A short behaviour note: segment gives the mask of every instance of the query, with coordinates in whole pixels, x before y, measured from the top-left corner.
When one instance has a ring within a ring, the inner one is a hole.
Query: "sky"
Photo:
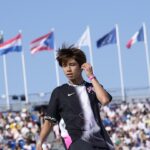
[[[145,22],[147,29],[148,47],[150,43],[150,17],[149,12],[150,0],[127,0],[123,1],[117,0],[112,1],[108,0],[92,0],[94,1],[86,0],[46,0],[40,1],[34,0],[12,0],[14,1],[6,0],[0,0],[1,9],[0,10],[1,15],[0,18],[0,29],[4,34],[4,41],[17,35],[18,31],[22,30],[23,40],[22,44],[25,57],[26,74],[28,93],[33,93],[50,92],[57,86],[56,77],[54,55],[53,51],[44,51],[31,55],[29,43],[34,39],[49,32],[54,28],[55,41],[56,45],[56,49],[62,46],[63,42],[69,45],[76,43],[85,30],[87,25],[90,27],[91,38],[94,64],[94,74],[101,84],[107,89],[120,89],[120,78],[117,47],[115,44],[106,46],[99,48],[96,47],[96,41],[105,34],[114,28],[115,24],[118,24],[119,28],[119,32],[121,51],[123,71],[123,77],[125,88],[139,88],[148,87],[148,76],[146,63],[145,48],[143,42],[136,43],[131,49],[126,49],[126,44],[132,35],[141,28],[143,22]],[[22,72],[21,53],[9,53],[6,57],[7,69],[8,87],[10,95],[17,94],[24,94],[23,74]],[[3,66],[3,58],[0,56],[0,95],[5,94],[5,88]],[[64,76],[61,68],[59,68],[60,84],[67,82],[67,80]],[[85,52],[89,62],[89,51],[88,47],[82,47],[81,49]],[[86,80],[88,80],[85,75],[84,76]]]

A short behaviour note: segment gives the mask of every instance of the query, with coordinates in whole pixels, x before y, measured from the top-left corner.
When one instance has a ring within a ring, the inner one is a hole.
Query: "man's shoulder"
[[[56,91],[54,92],[59,91],[65,89],[69,86],[68,85],[66,82],[65,84],[63,84],[59,86],[56,87],[56,89],[55,87],[53,91]]]
[[[57,87],[57,89],[63,89],[69,86],[67,83],[65,83]]]
[[[67,90],[74,88],[73,86],[69,86],[68,82],[67,84],[66,82],[65,84],[63,84],[59,86],[56,87],[56,89],[55,87],[53,91],[55,92]],[[92,83],[88,83],[90,82],[85,81],[85,85],[86,87],[90,87],[93,86]]]

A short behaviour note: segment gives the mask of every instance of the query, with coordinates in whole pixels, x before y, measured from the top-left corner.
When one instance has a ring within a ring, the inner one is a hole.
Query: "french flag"
[[[127,43],[126,46],[127,48],[131,48],[132,45],[137,42],[144,41],[144,36],[143,27],[141,27],[140,30],[135,33]]]
[[[21,43],[22,35],[19,33],[18,35],[0,44],[0,55],[4,55],[10,52],[21,52],[22,50],[22,44]]]
[[[48,50],[53,50],[54,48],[54,34],[55,33],[51,32],[49,33],[38,38],[37,38],[30,43],[31,49],[31,54],[33,54],[39,51]]]

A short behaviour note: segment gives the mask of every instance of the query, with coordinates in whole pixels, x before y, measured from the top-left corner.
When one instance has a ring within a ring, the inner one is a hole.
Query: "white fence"
[[[23,108],[27,108],[27,109],[32,111],[33,107],[35,106],[46,105],[48,104],[51,93],[52,92],[47,92],[43,93],[36,93],[30,94],[28,95],[29,99],[29,103],[27,105],[25,101],[25,96],[23,95],[11,95],[9,96],[10,106],[10,110],[16,111],[20,111]],[[127,96],[125,98],[127,102],[147,101],[148,99],[150,102],[150,88],[146,87],[147,88],[136,88],[126,89],[125,95]],[[113,97],[113,101],[111,102],[118,102],[118,103],[122,102],[121,91],[120,89],[108,89],[108,91]],[[0,111],[6,111],[7,109],[6,101],[6,97],[3,95],[1,96],[0,97]]]

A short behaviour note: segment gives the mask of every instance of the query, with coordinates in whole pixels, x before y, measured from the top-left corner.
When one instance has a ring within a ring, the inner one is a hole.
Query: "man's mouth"
[[[65,74],[69,77],[73,76],[73,74]]]

